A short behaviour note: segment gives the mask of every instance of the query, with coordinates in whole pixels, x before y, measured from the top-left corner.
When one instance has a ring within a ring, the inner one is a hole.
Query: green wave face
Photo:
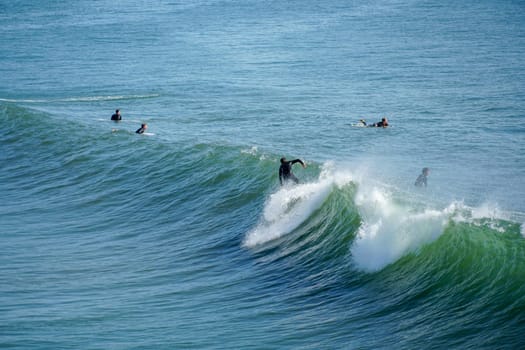
[[[3,104],[0,113],[6,132],[0,143],[2,149],[1,190],[4,198],[2,219],[5,245],[13,248],[3,261],[12,268],[24,269],[33,260],[49,262],[43,257],[29,254],[42,245],[51,252],[55,266],[76,266],[80,271],[85,264],[114,264],[125,275],[135,259],[150,268],[158,283],[177,281],[178,294],[198,304],[200,312],[210,312],[206,305],[226,309],[231,300],[240,300],[243,306],[237,317],[249,319],[253,309],[266,313],[257,323],[271,325],[271,305],[298,308],[313,328],[320,327],[316,320],[326,314],[341,329],[351,333],[372,324],[383,334],[380,338],[367,337],[367,344],[383,344],[386,338],[408,348],[430,341],[434,344],[456,340],[459,347],[466,344],[497,348],[501,344],[522,345],[525,303],[525,242],[520,221],[487,205],[474,208],[460,202],[438,203],[422,196],[376,182],[355,170],[336,168],[332,162],[321,163],[311,162],[306,169],[297,169],[300,185],[280,187],[277,175],[280,156],[257,148],[197,142],[184,145],[154,137],[140,137],[131,132],[112,132],[107,128],[87,128],[81,123],[64,123],[60,118],[9,104]],[[105,265],[94,267],[103,276]],[[397,340],[396,333],[412,336]],[[15,254],[18,246],[24,246],[23,253]],[[133,252],[131,260],[122,250]]]

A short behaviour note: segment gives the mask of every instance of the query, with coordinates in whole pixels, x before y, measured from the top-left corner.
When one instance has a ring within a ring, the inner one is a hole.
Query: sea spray
[[[255,229],[249,232],[244,243],[247,246],[254,246],[281,237],[282,235],[290,232],[296,228],[310,216],[315,210],[319,208],[330,192],[331,188],[331,183],[325,180],[320,182],[303,184],[292,187],[287,186],[282,188],[268,198],[263,211],[263,216],[260,222]]]
[[[451,213],[455,211],[456,204],[452,204],[443,210],[427,209],[420,211],[415,210],[411,205],[398,203],[392,198],[392,194],[383,188],[373,185],[374,186],[361,185],[355,199],[359,211],[362,218],[362,224],[358,231],[357,237],[351,248],[351,252],[357,267],[365,271],[377,271],[395,261],[408,252],[416,250],[424,244],[433,241],[442,233],[449,219]]]
[[[451,218],[455,223],[464,223],[480,227],[486,227],[493,231],[503,234],[516,232],[516,226],[522,235],[523,235],[522,225],[518,224],[520,220],[521,215],[501,210],[497,203],[487,202],[475,207],[470,207],[461,202],[456,204],[457,209],[456,210]]]
[[[247,234],[244,243],[245,246],[252,247],[278,238],[294,230],[310,217],[315,210],[319,209],[330,193],[334,186],[342,187],[352,179],[352,174],[348,172],[333,172],[333,162],[328,162],[323,165],[317,181],[293,186],[283,186],[276,192],[270,195],[265,204],[261,219],[255,228]]]
[[[366,182],[360,184],[355,203],[362,219],[362,223],[358,231],[356,240],[352,244],[351,251],[354,261],[359,269],[370,272],[379,270],[396,261],[407,253],[416,252],[424,245],[432,242],[443,233],[450,222],[467,224],[479,227],[484,227],[501,234],[513,232],[516,224],[510,220],[510,215],[502,210],[495,203],[484,203],[476,207],[470,207],[459,201],[454,201],[442,209],[435,209],[427,207],[429,203],[422,203],[405,193],[407,197],[403,202],[395,200],[392,192],[376,184],[372,185]],[[519,231],[523,236],[523,227]]]

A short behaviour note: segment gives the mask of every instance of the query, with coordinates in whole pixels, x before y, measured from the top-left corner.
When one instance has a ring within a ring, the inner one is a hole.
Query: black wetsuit
[[[137,135],[138,134],[143,134],[145,132],[145,128],[143,127],[142,127],[136,130]]]
[[[416,179],[415,186],[420,187],[424,185],[426,188],[427,186],[427,176],[424,174],[420,174],[418,178]]]
[[[295,183],[299,183],[299,181],[291,171],[292,167],[293,164],[298,163],[299,163],[304,166],[304,163],[299,159],[294,159],[296,160],[282,162],[280,167],[279,170],[279,176],[280,184],[283,185],[285,181],[291,180],[295,182]]]
[[[122,118],[120,114],[115,114],[117,113],[113,114],[111,117],[111,120],[116,121],[120,121]]]

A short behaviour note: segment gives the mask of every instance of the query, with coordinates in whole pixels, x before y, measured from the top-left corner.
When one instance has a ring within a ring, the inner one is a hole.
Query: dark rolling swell
[[[323,178],[323,165],[312,162],[301,174],[304,183],[288,192],[278,186],[277,173],[278,155],[247,147],[206,143],[183,144],[98,128],[87,129],[80,124],[60,122],[59,118],[11,104],[1,105],[0,119],[7,131],[0,141],[2,166],[0,189],[3,193],[0,209],[4,253],[0,257],[6,282],[0,294],[4,311],[16,316],[16,321],[5,327],[7,343],[21,331],[38,340],[31,329],[58,327],[74,338],[94,329],[111,339],[116,330],[141,322],[151,335],[163,335],[167,324],[178,332],[172,339],[175,347],[191,344],[213,347],[217,339],[235,339],[235,346],[248,348],[250,344],[262,344],[271,333],[279,348],[292,348],[309,343],[314,348],[340,348],[343,343],[352,348],[384,348],[386,343],[401,348],[523,348],[525,344],[522,334],[525,327],[524,266],[525,246],[518,223],[494,218],[459,220],[451,214],[437,238],[429,239],[375,271],[362,270],[353,252],[367,218],[356,198],[364,186],[354,179],[341,183]],[[275,198],[284,198],[301,192],[288,208],[278,211],[274,223],[264,219]],[[249,235],[261,227],[260,232],[271,235],[253,244],[246,244]],[[281,224],[290,212],[301,219],[289,226]],[[50,345],[78,345],[75,340],[60,339]],[[140,345],[140,333],[124,341]],[[273,237],[273,229],[290,228]],[[395,239],[407,239],[399,233],[393,232]],[[203,318],[208,332],[202,334]],[[422,220],[422,229],[432,222]]]

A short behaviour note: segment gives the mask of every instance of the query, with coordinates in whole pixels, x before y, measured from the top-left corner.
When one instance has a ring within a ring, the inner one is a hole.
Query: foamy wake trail
[[[37,103],[60,102],[85,102],[108,101],[118,100],[137,99],[144,99],[157,97],[161,96],[158,94],[148,94],[146,95],[116,95],[94,96],[72,97],[53,99],[8,99],[0,98],[0,102],[26,103]]]
[[[351,248],[353,258],[358,267],[369,272],[379,270],[397,260],[408,252],[416,250],[423,245],[436,239],[443,231],[451,216],[456,210],[457,204],[453,203],[443,210],[426,209],[418,212],[409,206],[396,203],[386,190],[376,187],[369,188],[361,187],[355,199],[363,221],[356,238]]]
[[[326,164],[319,177],[319,181],[315,182],[283,187],[276,192],[269,196],[265,204],[262,216],[257,226],[247,234],[243,244],[248,247],[252,247],[278,238],[292,231],[298,227],[311,216],[313,212],[321,206],[330,193],[334,184],[340,186],[351,180],[351,174],[340,174],[332,175],[330,169],[332,164]]]

